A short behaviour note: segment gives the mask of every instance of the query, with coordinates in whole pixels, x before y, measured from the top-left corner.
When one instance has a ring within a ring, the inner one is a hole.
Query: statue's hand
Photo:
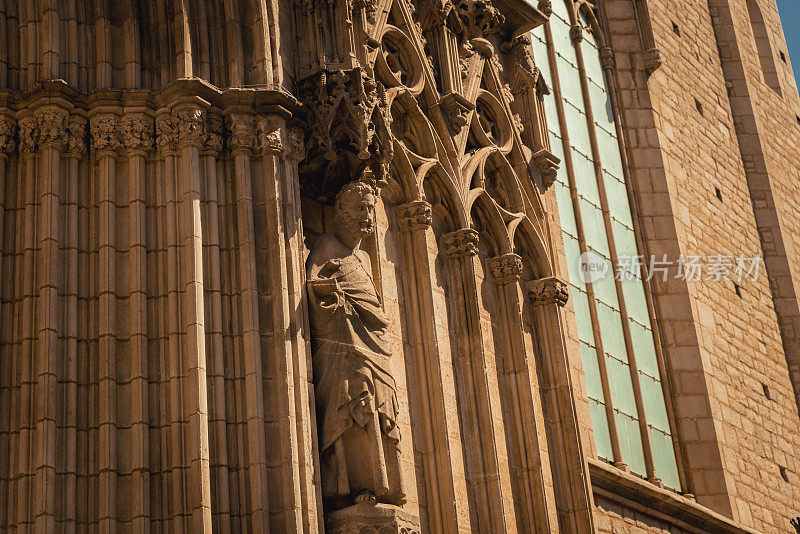
[[[338,282],[333,278],[319,278],[310,282],[316,294],[321,297],[326,297],[334,293],[342,291],[339,289]]]
[[[343,292],[335,278],[324,278],[320,279],[311,280],[310,284],[314,292],[318,299],[317,304],[320,308],[325,309],[332,313],[336,310],[346,305],[346,300]]]

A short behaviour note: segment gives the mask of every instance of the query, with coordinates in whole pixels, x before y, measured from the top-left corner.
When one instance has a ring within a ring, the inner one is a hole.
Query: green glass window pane
[[[609,211],[612,217],[629,228],[632,228],[632,224],[628,199],[627,192],[624,182],[603,171],[603,182],[609,207]]]
[[[638,278],[634,279],[622,279],[623,293],[625,299],[628,315],[635,321],[648,328],[650,325],[645,298],[644,287],[642,281]]]
[[[587,393],[590,398],[604,403],[604,398],[598,360],[597,349],[584,343],[580,343],[580,346],[587,389]]]
[[[576,64],[574,49],[572,44],[569,25],[562,23],[551,18],[552,23],[551,28],[553,39],[554,48],[558,57],[562,58],[567,62],[573,65]]]
[[[553,131],[551,126],[550,136],[551,152],[561,161],[560,170],[557,174],[557,179],[563,183],[567,183],[566,167],[564,150],[562,138],[558,135],[558,131]],[[553,119],[557,122],[557,117]],[[550,121],[548,114],[548,121]]]
[[[573,210],[573,206],[570,191],[567,185],[560,181],[556,181],[554,184],[556,195],[559,214],[562,230],[572,236],[577,237],[577,229]]]
[[[619,310],[619,305],[615,280],[614,281],[613,269],[610,260],[606,262],[607,268],[606,275],[596,277],[592,282],[592,286],[594,290],[596,298],[610,307],[616,310]]]
[[[531,38],[535,59],[540,68],[544,65],[543,61],[547,61],[539,58],[538,54],[544,54],[546,58],[546,39],[545,26],[541,25],[534,28],[531,32]]]
[[[613,407],[615,411],[619,411],[631,417],[637,417],[637,412],[629,366],[622,362],[610,357],[606,357],[606,364]]]
[[[574,51],[570,34],[570,28],[569,17],[566,11],[566,6],[561,2],[553,2],[553,13],[550,18],[550,25],[553,37],[553,41],[557,52],[561,54],[567,53],[574,57]]]
[[[669,424],[663,395],[662,384],[658,381],[643,374],[639,373],[639,381],[642,394],[642,398],[647,424],[669,434]]]
[[[572,105],[565,103],[564,108],[565,118],[571,146],[574,150],[582,154],[588,158],[592,155],[586,119],[586,116],[580,111]]]
[[[604,257],[609,258],[609,252],[603,217],[601,210],[596,206],[590,203],[585,199],[581,198],[579,202],[582,223],[587,245],[591,249]]]
[[[575,153],[573,156],[573,162],[576,186],[578,194],[589,201],[596,206],[601,206],[594,166],[591,160],[587,159],[583,154]]]
[[[627,362],[627,355],[621,321],[621,317],[619,313],[601,302],[597,301],[596,306],[599,324],[603,345],[605,352],[624,362]]]
[[[632,340],[636,357],[638,370],[654,378],[660,378],[660,374],[658,369],[652,331],[633,321],[629,321]]]
[[[615,419],[618,431],[622,458],[633,472],[641,476],[646,476],[646,470],[640,432],[639,428],[638,421],[621,413],[615,413]]]
[[[679,491],[682,489],[680,483],[672,438],[668,435],[651,428],[649,430],[655,473],[668,488]]]
[[[569,15],[565,1],[566,0],[557,0],[552,3],[552,15],[550,19],[551,24],[555,25],[557,23],[569,25]]]
[[[620,264],[625,270],[635,276],[639,275],[639,271],[636,267],[640,261],[636,258],[639,254],[636,244],[636,236],[630,228],[622,225],[619,221],[612,219],[611,224],[611,229],[614,235],[614,244],[617,248],[617,258]],[[611,182],[617,182],[612,177]]]
[[[589,82],[588,85],[591,106],[594,119],[597,125],[611,135],[615,132],[614,123],[613,109],[609,95],[606,91],[605,86],[601,86],[594,82]]]
[[[580,276],[580,259],[581,253],[579,244],[577,238],[566,233],[562,233],[567,261],[568,270],[570,283],[578,287],[582,290],[585,290],[585,285]]]
[[[548,94],[544,99],[545,114],[547,118],[548,127],[551,134],[551,144],[553,143],[552,139],[553,135],[561,138],[561,133],[559,117],[554,96]]]
[[[599,52],[594,41],[594,39],[590,32],[585,32],[584,38],[581,42],[581,47],[585,62],[587,77],[596,84],[602,86],[604,85],[604,74],[599,56]]]
[[[573,105],[578,109],[583,111],[585,108],[581,87],[580,78],[580,74],[577,68],[559,55],[557,62],[562,96],[565,101]]]
[[[608,460],[613,460],[613,451],[611,445],[610,435],[606,413],[604,404],[589,398],[590,413],[595,442],[597,448],[598,456],[603,459]]]
[[[575,312],[576,321],[579,340],[590,345],[594,346],[594,336],[589,309],[589,301],[586,293],[571,285],[570,290],[570,294]]]
[[[619,144],[616,136],[601,128],[596,128],[600,156],[602,165],[605,171],[622,181],[624,177],[623,173],[622,164],[619,148]]]

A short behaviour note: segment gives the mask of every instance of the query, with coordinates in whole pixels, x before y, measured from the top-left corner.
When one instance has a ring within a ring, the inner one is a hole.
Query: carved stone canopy
[[[307,159],[300,169],[303,188],[305,193],[323,200],[330,200],[344,183],[353,180],[362,180],[378,185],[385,181],[393,154],[393,138],[389,127],[390,121],[384,89],[381,83],[367,76],[361,67],[348,70],[325,71],[312,75],[301,83],[300,90],[304,97],[310,131],[310,136],[307,142]]]

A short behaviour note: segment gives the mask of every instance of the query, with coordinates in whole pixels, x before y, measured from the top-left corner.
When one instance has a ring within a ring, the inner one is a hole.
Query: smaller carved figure
[[[308,293],[310,308],[314,376],[320,446],[323,498],[333,509],[363,502],[379,502],[400,505],[405,502],[399,471],[399,430],[396,424],[398,409],[395,384],[391,371],[391,351],[386,337],[388,324],[371,275],[370,258],[360,247],[361,240],[374,232],[373,213],[375,195],[372,186],[359,182],[345,184],[336,197],[335,233],[318,236],[307,261]]]

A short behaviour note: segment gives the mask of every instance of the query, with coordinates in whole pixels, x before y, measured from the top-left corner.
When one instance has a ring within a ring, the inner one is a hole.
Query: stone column
[[[245,381],[247,443],[243,446],[247,449],[251,520],[253,531],[266,532],[269,527],[269,509],[266,431],[265,423],[262,358],[260,332],[258,283],[256,275],[256,250],[251,163],[251,154],[256,150],[256,132],[253,117],[245,113],[236,113],[227,117],[228,144],[233,158],[235,179],[236,226],[238,230],[238,271],[241,313],[240,324],[244,362]]]
[[[116,152],[121,146],[117,130],[117,115],[101,114],[90,118],[91,146],[98,171],[97,180],[97,201],[98,287],[98,323],[97,328],[99,357],[98,374],[98,396],[99,400],[98,425],[99,516],[100,530],[104,532],[116,531],[117,479],[117,371],[117,325],[116,264],[117,254],[116,231]]]
[[[310,344],[304,334],[309,332],[306,296],[305,260],[298,165],[304,154],[304,132],[298,127],[287,125],[281,116],[269,115],[258,122],[259,147],[262,147],[265,167],[273,169],[275,176],[265,176],[267,221],[266,236],[279,235],[279,240],[267,239],[270,249],[266,251],[274,275],[271,289],[273,294],[276,357],[279,365],[278,376],[282,380],[280,392],[286,402],[280,431],[284,437],[280,463],[283,467],[284,509],[287,530],[301,531],[303,524],[316,525],[321,531],[323,527],[322,498],[317,468],[319,464],[316,446],[316,416],[314,403]]]
[[[178,225],[169,229],[168,250],[168,274],[171,310],[177,315],[169,317],[171,354],[170,371],[170,412],[173,419],[181,422],[173,434],[173,446],[185,452],[173,467],[189,474],[176,479],[173,490],[187,492],[185,499],[189,506],[190,522],[192,532],[211,532],[210,462],[209,458],[207,392],[202,247],[203,238],[200,205],[202,198],[202,185],[199,153],[208,134],[207,111],[198,104],[188,102],[177,105],[175,109],[157,119],[158,143],[164,152],[168,197],[168,217]],[[172,292],[177,292],[177,301]]]
[[[148,153],[154,149],[154,122],[152,118],[143,114],[131,114],[122,118],[120,125],[120,136],[128,169],[128,243],[124,246],[128,249],[129,309],[127,329],[131,376],[130,411],[134,444],[130,447],[133,484],[130,494],[136,497],[131,515],[136,518],[133,524],[135,529],[147,530],[150,513],[150,459],[149,402],[148,316],[147,295],[147,243],[146,220],[145,159]]]
[[[541,448],[539,442],[539,430],[536,423],[537,412],[542,414],[541,405],[533,398],[534,386],[538,381],[535,367],[529,364],[529,356],[525,350],[518,284],[523,268],[522,260],[517,254],[509,253],[487,260],[488,272],[497,289],[497,310],[503,319],[501,323],[503,348],[501,384],[501,390],[504,394],[510,417],[512,451],[511,458],[513,470],[520,474],[511,481],[517,488],[521,505],[521,524],[524,531],[546,534],[557,531],[557,524],[552,525],[547,511],[555,509],[555,503],[547,493],[542,464]]]
[[[64,498],[64,517],[68,525],[76,525],[82,504],[78,498],[79,471],[78,433],[80,404],[78,400],[79,392],[79,311],[79,260],[80,236],[79,214],[80,190],[79,165],[87,150],[87,130],[86,119],[71,116],[68,123],[66,154],[66,165],[64,211],[65,226],[64,230],[64,303],[62,315],[64,323],[65,382],[64,386],[65,418],[62,424],[65,437],[63,444]]]
[[[189,464],[189,503],[191,511],[191,528],[193,532],[211,532],[210,459],[209,455],[205,331],[205,317],[202,250],[203,238],[200,205],[202,198],[202,185],[199,154],[208,133],[208,112],[203,108],[190,104],[176,109],[178,134],[177,143],[180,156],[177,168],[177,189],[179,246],[181,258],[180,264],[181,270],[180,284],[182,347],[181,351],[184,400],[183,421],[187,424],[186,451],[186,460]]]
[[[488,362],[484,350],[475,267],[478,251],[478,232],[468,228],[445,234],[442,239],[449,266],[451,315],[454,320],[451,329],[456,335],[456,366],[459,399],[463,412],[464,443],[467,454],[467,479],[473,486],[477,523],[471,527],[481,532],[503,533],[507,530],[503,496],[501,487],[497,443],[492,422],[493,406],[487,375]]]
[[[35,340],[33,356],[34,410],[35,439],[32,452],[33,456],[34,490],[31,503],[34,511],[34,527],[37,531],[50,532],[55,530],[57,459],[57,391],[61,329],[59,324],[60,286],[58,270],[61,241],[60,223],[61,151],[65,148],[67,110],[55,107],[43,107],[34,112],[39,133],[38,146],[35,159],[28,161],[28,165],[35,167],[36,225],[35,235],[36,253],[34,284],[35,304]]]
[[[457,503],[454,488],[452,462],[445,402],[444,383],[436,329],[436,312],[434,308],[427,232],[432,222],[431,205],[425,201],[418,200],[396,206],[395,213],[398,228],[402,231],[402,255],[406,275],[403,279],[408,324],[410,331],[408,337],[412,350],[415,376],[418,417],[414,413],[414,400],[410,401],[413,419],[420,425],[424,439],[415,442],[422,452],[428,528],[437,532],[453,532],[459,530],[457,508],[465,503]]]
[[[556,277],[547,277],[529,282],[526,289],[531,304],[543,361],[543,383],[555,412],[552,422],[556,435],[556,441],[563,449],[560,454],[555,455],[558,460],[556,466],[556,489],[568,493],[561,495],[562,508],[568,515],[566,532],[586,534],[594,533],[593,514],[594,507],[587,465],[581,441],[576,408],[573,397],[575,389],[572,384],[570,365],[567,354],[565,337],[566,325],[562,310],[568,301],[569,292],[567,283]]]

